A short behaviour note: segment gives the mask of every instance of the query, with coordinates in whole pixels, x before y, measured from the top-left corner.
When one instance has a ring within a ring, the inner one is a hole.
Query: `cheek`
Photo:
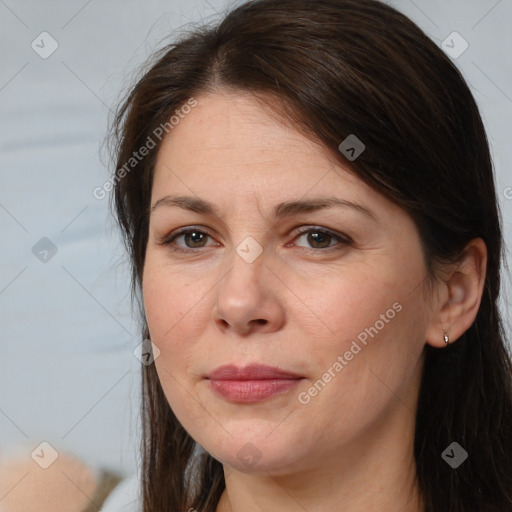
[[[180,344],[187,343],[198,336],[203,326],[205,315],[208,310],[208,293],[211,287],[209,278],[195,278],[190,273],[182,272],[165,264],[153,264],[150,257],[147,261],[143,279],[143,296],[145,313],[152,341],[162,350],[172,350],[175,345],[179,349]]]
[[[204,410],[190,396],[194,393],[193,386],[196,377],[193,373],[198,361],[204,359],[205,348],[199,341],[204,329],[206,315],[211,311],[207,304],[207,292],[211,287],[203,279],[195,281],[189,273],[178,272],[167,265],[154,264],[150,256],[147,260],[143,281],[143,293],[145,313],[151,339],[161,351],[160,357],[155,360],[155,367],[165,395],[170,406],[190,434],[197,440],[202,432],[212,428],[204,414]]]
[[[322,345],[326,344],[337,350],[342,350],[361,334],[360,339],[364,341],[364,335],[376,322],[379,331],[388,325],[387,320],[396,316],[396,309],[401,307],[393,304],[401,301],[403,294],[400,283],[389,270],[377,268],[364,267],[359,269],[342,270],[338,272],[332,272],[328,275],[317,275],[312,278],[299,278],[289,285],[298,299],[293,302],[297,305],[290,307],[293,318],[292,322],[300,326],[310,334],[322,339]],[[315,350],[315,344],[308,344],[307,348]],[[325,345],[318,352],[325,353]]]
[[[423,287],[416,284],[422,282],[424,271],[421,259],[411,259],[383,265],[353,269],[349,272],[340,272],[336,280],[323,277],[316,279],[314,288],[304,280],[296,280],[294,291],[309,308],[298,308],[293,322],[301,326],[303,343],[297,347],[302,358],[312,362],[314,377],[312,381],[321,380],[318,387],[325,396],[346,402],[348,408],[359,403],[357,398],[379,402],[385,386],[380,379],[394,390],[407,385],[415,370],[415,363],[421,355],[425,341],[424,336],[428,315],[423,294]],[[323,392],[323,383],[327,383],[330,391]],[[313,319],[306,323],[305,318]]]
[[[394,340],[402,322],[408,317],[424,320],[423,280],[426,273],[420,251],[396,251],[383,253],[370,262],[356,264],[345,270],[335,274],[337,279],[323,279],[321,285],[309,299],[315,302],[322,319],[334,337],[349,340],[358,339],[364,343],[366,336],[368,339],[385,338],[384,334],[394,332]],[[397,338],[407,340],[406,332]],[[420,322],[418,326],[424,325]]]

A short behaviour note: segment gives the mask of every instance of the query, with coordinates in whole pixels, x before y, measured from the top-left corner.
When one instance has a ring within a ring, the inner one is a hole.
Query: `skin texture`
[[[166,196],[189,196],[212,202],[219,215],[200,213],[161,203],[152,211],[143,280],[145,310],[152,341],[161,351],[155,363],[166,397],[182,425],[203,448],[224,464],[226,487],[217,511],[303,511],[338,510],[341,502],[346,512],[373,510],[406,512],[422,510],[415,480],[413,449],[414,422],[425,342],[442,348],[444,331],[454,340],[470,326],[478,309],[485,271],[485,246],[478,240],[468,247],[465,263],[445,269],[443,279],[426,289],[427,275],[417,228],[408,214],[331,159],[324,148],[285,124],[248,93],[218,92],[198,97],[198,104],[165,138],[156,163],[151,206]],[[204,375],[221,365],[231,363],[241,366],[255,362],[276,366],[304,377],[294,388],[256,403],[232,403],[214,393]],[[282,202],[334,197],[360,206],[328,208],[276,218],[273,209]],[[245,238],[252,237],[264,251],[250,264],[236,250],[251,249]],[[182,236],[163,246],[179,228],[188,226],[208,234],[201,237]],[[310,235],[320,229],[335,232],[317,241]],[[368,328],[367,345],[359,341]],[[321,379],[320,390],[308,392]],[[250,452],[251,463],[239,455]],[[343,357],[342,370],[334,366]]]

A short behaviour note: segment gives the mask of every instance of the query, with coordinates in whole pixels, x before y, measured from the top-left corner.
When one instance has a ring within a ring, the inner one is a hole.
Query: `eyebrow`
[[[375,221],[377,221],[376,215],[371,211],[365,207],[359,204],[345,200],[333,197],[321,198],[284,202],[277,205],[274,210],[274,217],[279,219],[295,215],[312,212],[333,207],[341,207],[353,209],[365,215]],[[221,218],[221,212],[211,203],[197,197],[187,196],[166,196],[157,200],[151,208],[151,212],[161,206],[176,207],[202,214],[211,215]]]

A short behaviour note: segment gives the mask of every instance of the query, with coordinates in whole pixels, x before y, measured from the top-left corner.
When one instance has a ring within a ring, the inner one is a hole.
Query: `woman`
[[[393,8],[374,0],[255,0],[232,10],[218,26],[199,29],[161,51],[122,104],[113,129],[116,138],[115,209],[132,261],[134,293],[141,299],[142,335],[147,346],[143,375],[143,512],[196,510],[201,512],[358,510],[452,512],[512,511],[512,372],[497,306],[502,245],[491,160],[483,125],[472,95],[456,67],[420,29]]]

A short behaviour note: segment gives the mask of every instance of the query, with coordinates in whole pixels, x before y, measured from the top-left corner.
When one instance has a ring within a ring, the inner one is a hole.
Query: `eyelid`
[[[325,234],[337,239],[339,243],[322,249],[310,247],[297,246],[303,249],[310,251],[319,252],[326,252],[330,250],[338,248],[339,244],[345,245],[349,245],[353,243],[353,240],[347,235],[340,233],[328,228],[320,226],[308,225],[306,228],[296,232],[294,236],[292,241],[294,241],[301,236],[308,233],[312,232]]]
[[[199,226],[189,225],[191,226],[186,226],[175,230],[170,233],[159,238],[157,242],[160,245],[169,245],[177,238],[182,235],[192,232],[198,232],[206,235],[210,237],[210,238],[214,238],[210,233],[207,228],[197,225]],[[194,250],[193,248],[189,250]]]

